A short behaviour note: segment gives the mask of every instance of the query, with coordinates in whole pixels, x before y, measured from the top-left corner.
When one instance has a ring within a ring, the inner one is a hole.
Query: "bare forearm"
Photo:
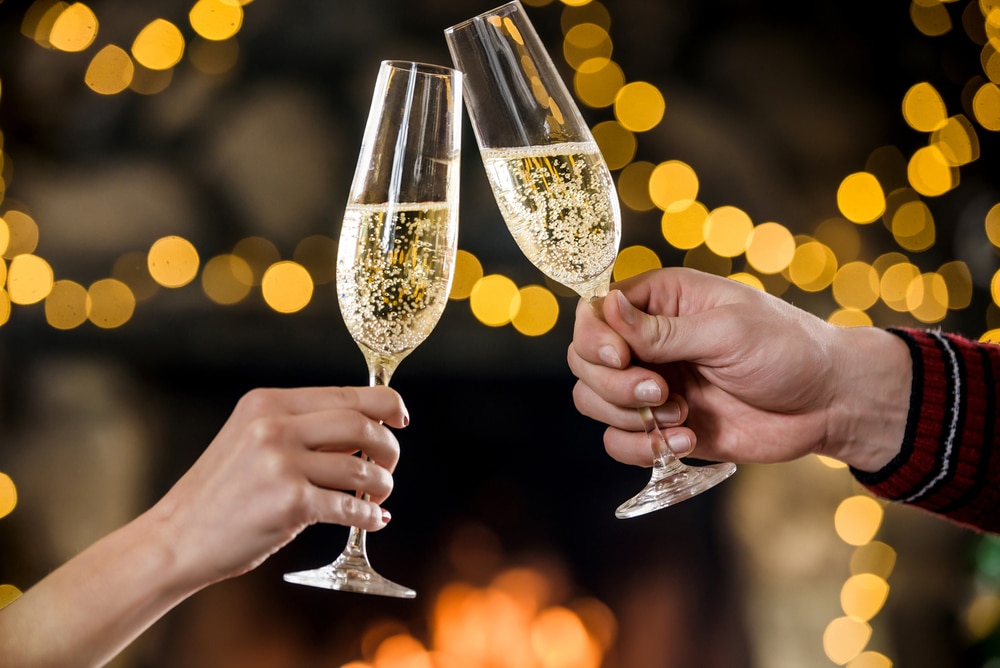
[[[158,522],[152,513],[148,513],[103,538],[50,574],[0,612],[0,653],[6,666],[97,666],[106,663],[171,608],[196,590],[199,586],[182,578],[171,549],[159,534]]]

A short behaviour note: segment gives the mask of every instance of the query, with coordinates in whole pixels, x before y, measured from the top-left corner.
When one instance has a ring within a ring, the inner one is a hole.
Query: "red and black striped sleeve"
[[[1000,377],[1000,346],[973,341],[954,334],[904,328],[889,329],[907,343],[913,363],[913,377],[906,429],[900,453],[883,469],[873,474],[851,469],[856,479],[877,496],[920,507],[964,525],[1000,534],[1000,411],[997,382]]]

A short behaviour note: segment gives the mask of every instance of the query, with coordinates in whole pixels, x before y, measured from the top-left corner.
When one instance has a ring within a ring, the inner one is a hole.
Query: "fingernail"
[[[404,408],[403,421],[403,426],[405,427],[409,425],[410,423],[410,417],[407,411]]]
[[[599,359],[607,365],[616,369],[620,369],[622,365],[620,357],[612,345],[605,345],[600,348],[598,352]]]
[[[671,434],[667,439],[667,443],[674,455],[678,457],[682,457],[690,453],[693,448],[691,441],[688,435],[683,433]]]
[[[391,513],[387,509],[382,509],[381,514],[381,520],[383,526],[387,525],[392,519]]]
[[[622,292],[616,290],[616,297],[622,317],[627,324],[634,324],[637,316],[637,312],[633,305],[627,300]]]
[[[638,384],[634,390],[634,394],[637,399],[644,402],[653,403],[658,403],[661,399],[661,390],[654,380],[645,380]]]
[[[680,420],[680,405],[673,401],[669,401],[654,409],[654,415],[658,423],[669,424],[677,424]]]

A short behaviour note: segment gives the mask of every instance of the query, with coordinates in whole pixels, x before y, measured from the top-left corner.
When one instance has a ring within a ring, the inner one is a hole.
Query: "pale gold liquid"
[[[456,210],[444,203],[400,204],[390,213],[385,205],[349,206],[346,211],[339,244],[337,264],[337,292],[342,315],[349,331],[355,341],[380,354],[395,355],[408,352],[417,346],[428,336],[439,320],[447,303],[452,280],[457,239]]]
[[[562,143],[551,145],[512,149],[484,149],[482,155],[488,178],[500,210],[516,242],[526,257],[550,278],[570,287],[592,283],[610,270],[616,258],[620,241],[620,211],[611,175],[595,143]]]

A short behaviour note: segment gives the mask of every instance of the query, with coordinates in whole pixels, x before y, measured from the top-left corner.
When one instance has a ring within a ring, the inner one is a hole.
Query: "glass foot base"
[[[618,519],[631,518],[673,505],[697,495],[716,485],[731,476],[736,470],[736,465],[731,463],[720,463],[710,465],[694,467],[681,464],[664,473],[659,473],[654,469],[653,477],[643,490],[617,508],[615,514]]]
[[[361,557],[344,554],[331,564],[320,568],[283,574],[283,578],[286,582],[334,590],[401,598],[413,598],[417,595],[414,590],[389,580],[374,571],[365,559]]]

